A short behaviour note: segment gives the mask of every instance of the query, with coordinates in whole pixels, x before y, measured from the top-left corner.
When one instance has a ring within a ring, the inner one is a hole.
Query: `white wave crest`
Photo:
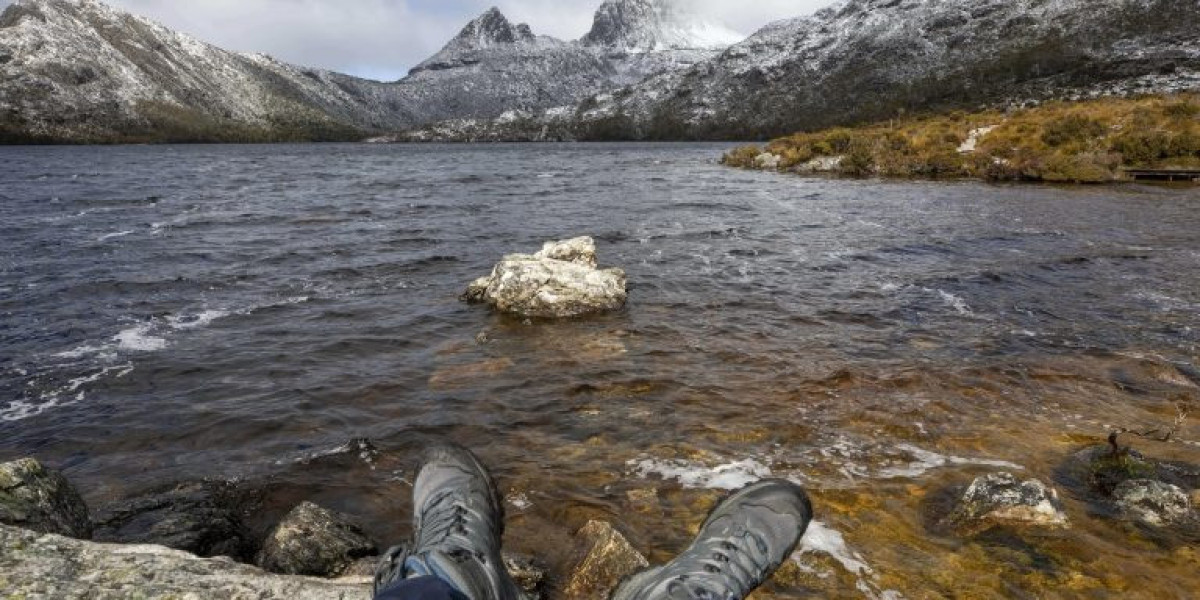
[[[999,460],[961,457],[944,455],[909,444],[901,444],[896,447],[911,456],[912,461],[906,464],[885,468],[878,471],[877,476],[887,479],[898,478],[916,478],[931,470],[947,466],[958,465],[988,466],[1020,470],[1025,467],[1011,462]]]
[[[146,352],[152,352],[159,351],[167,347],[167,339],[151,335],[154,328],[154,324],[145,324],[123,330],[113,337],[119,349],[127,351]]]
[[[710,467],[700,462],[684,460],[665,460],[648,458],[639,460],[631,460],[627,464],[635,475],[644,478],[655,475],[667,480],[675,480],[687,488],[699,488],[733,490],[742,488],[746,485],[771,476],[771,470],[756,459],[751,458]]]
[[[98,242],[103,242],[108,240],[122,237],[130,235],[134,233],[133,229],[132,230],[124,231],[107,234],[102,236],[97,239]]]

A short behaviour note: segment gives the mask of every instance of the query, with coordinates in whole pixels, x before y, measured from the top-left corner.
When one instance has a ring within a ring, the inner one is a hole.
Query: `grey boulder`
[[[1112,499],[1122,514],[1132,520],[1149,526],[1158,527],[1172,524],[1188,518],[1192,512],[1191,500],[1185,492],[1177,486],[1154,480],[1144,479],[1136,479],[1123,482],[1114,489]]]
[[[309,502],[303,502],[290,512],[271,532],[264,544],[258,564],[268,571],[284,574],[329,577],[339,576],[360,559],[377,553],[376,545],[347,517]]]
[[[1010,473],[1003,472],[985,475],[975,479],[962,496],[949,519],[949,524],[964,533],[977,533],[998,525],[1021,525],[1057,528],[1067,527],[1069,522],[1056,491],[1035,479],[1020,481]]]
[[[43,533],[52,533],[84,539],[91,537],[92,528],[87,507],[78,493],[59,472],[46,468],[36,459],[26,458],[0,465],[0,522]]]
[[[38,598],[106,600],[124,600],[132,598],[154,598],[258,600],[359,600],[369,597],[369,585],[333,582],[312,578],[266,574],[259,569],[224,558],[202,559],[188,553],[152,545],[123,546],[82,541],[0,525],[0,596],[7,598]]]
[[[503,312],[525,317],[564,318],[620,309],[625,305],[627,298],[625,271],[616,268],[598,269],[597,265],[594,240],[588,236],[569,240],[546,243],[542,250],[532,255],[515,254],[507,256],[495,266],[491,274],[473,282],[463,296],[465,301],[486,303]]]

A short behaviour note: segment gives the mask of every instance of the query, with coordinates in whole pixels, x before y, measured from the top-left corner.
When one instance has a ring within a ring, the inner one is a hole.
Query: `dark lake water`
[[[1115,425],[1169,422],[1180,402],[1196,402],[1200,335],[1200,191],[1195,188],[994,186],[977,183],[838,181],[736,171],[716,165],[724,145],[309,146],[57,148],[0,148],[0,461],[33,454],[65,471],[95,507],[171,482],[211,477],[268,483],[272,515],[305,498],[354,514],[384,543],[405,534],[413,457],[430,440],[447,437],[472,447],[494,468],[510,504],[509,546],[554,561],[572,532],[594,517],[613,521],[655,560],[679,550],[721,490],[767,474],[796,478],[812,487],[821,520],[796,563],[798,574],[766,593],[819,593],[827,597],[938,597],[957,590],[975,597],[1051,597],[1115,593],[1176,598],[1200,588],[1196,550],[1186,539],[1145,539],[1066,494],[1074,529],[1034,545],[1053,567],[1023,567],[1011,547],[940,540],[922,527],[922,497],[998,466],[1052,481],[1056,464]],[[515,321],[457,301],[465,286],[506,253],[537,250],[545,240],[594,235],[602,264],[628,270],[630,305],[618,314],[556,323]],[[1187,442],[1142,449],[1195,461],[1200,449]],[[1200,439],[1194,418],[1182,437]]]

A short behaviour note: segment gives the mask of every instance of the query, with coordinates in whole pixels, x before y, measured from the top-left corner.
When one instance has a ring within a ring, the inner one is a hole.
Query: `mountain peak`
[[[534,41],[536,38],[527,24],[514,25],[507,19],[497,7],[493,7],[466,25],[451,42],[458,50],[486,48],[497,45]]]
[[[492,7],[470,22],[444,47],[437,53],[411,70],[410,75],[425,71],[438,70],[457,67],[471,62],[470,56],[480,50],[498,47],[537,43],[537,38],[528,25],[523,23],[515,25],[508,20],[498,8]]]
[[[682,7],[676,0],[606,0],[596,12],[592,29],[583,37],[584,45],[639,52],[645,52],[669,49],[714,49],[727,47],[740,41],[745,37],[723,26],[706,21]]]

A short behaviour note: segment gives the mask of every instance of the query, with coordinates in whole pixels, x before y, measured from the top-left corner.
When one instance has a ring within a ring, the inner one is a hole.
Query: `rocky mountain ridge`
[[[1153,91],[1170,90],[1175,84],[1194,85],[1194,74],[1200,71],[1200,3],[1195,0],[849,0],[810,16],[773,23],[714,59],[691,69],[648,79],[599,102],[584,119],[627,138],[741,138],[766,137],[843,124],[885,119],[912,112],[949,110],[1055,97],[1065,90],[1120,89],[1123,82],[1161,79]]]
[[[630,52],[650,52],[668,50],[724,49],[741,41],[745,37],[723,26],[700,19],[686,9],[676,0],[606,0],[596,12],[592,29],[579,41],[586,46]]]
[[[93,0],[17,0],[0,16],[0,141],[128,142],[133,141],[264,141],[358,139],[374,133],[411,129],[447,119],[494,119],[515,110],[536,112],[576,104],[584,99],[662,73],[687,68],[720,52],[711,39],[690,40],[689,34],[703,35],[670,0],[610,0],[601,7],[594,30],[614,34],[617,43],[566,41],[535,35],[527,24],[513,24],[495,7],[471,22],[439,52],[413,69],[409,76],[395,83],[375,82],[327,71],[287,65],[266,56],[229,52]],[[652,49],[632,49],[621,43],[634,33]],[[639,15],[654,21],[641,24]]]
[[[232,53],[92,0],[17,0],[0,15],[0,140],[71,141],[261,141],[353,138],[361,131],[401,128],[411,124],[402,97],[387,85],[320,70],[298,68],[264,56]]]
[[[884,119],[915,112],[1002,105],[1065,96],[1195,89],[1200,78],[1200,0],[849,0],[812,15],[773,23],[747,39],[722,50],[735,35],[690,16],[673,0],[606,0],[597,11],[592,29],[580,40],[568,41],[537,35],[528,25],[511,23],[497,8],[486,12],[400,82],[382,83],[281,63],[265,56],[230,53],[91,0],[17,0],[0,18],[0,141],[250,141],[356,139],[376,135],[383,140],[752,139],[829,126]]]

